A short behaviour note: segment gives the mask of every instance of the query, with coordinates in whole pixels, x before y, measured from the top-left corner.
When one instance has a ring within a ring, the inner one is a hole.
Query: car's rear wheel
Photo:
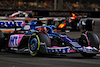
[[[77,22],[72,22],[72,28],[74,31],[77,30]]]
[[[3,47],[4,49],[4,39],[5,37],[1,30],[0,31],[0,52]]]
[[[94,29],[92,22],[94,20],[87,20],[86,23],[86,30],[91,31],[93,31],[93,27]]]
[[[41,42],[45,43],[47,47],[50,47],[51,45],[51,41],[48,35],[49,34],[43,33],[38,33],[39,38]]]
[[[41,46],[38,54],[39,56],[43,56],[47,55],[47,51],[46,47],[51,47],[51,41],[48,34],[46,33],[38,33],[38,35],[41,43],[42,41],[43,45],[44,46]]]

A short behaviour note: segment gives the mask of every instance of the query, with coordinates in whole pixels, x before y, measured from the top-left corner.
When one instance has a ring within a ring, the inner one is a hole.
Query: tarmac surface
[[[29,54],[25,53],[27,54],[17,53],[10,53],[2,51],[1,53],[0,51],[0,67],[100,67],[100,56],[98,56],[91,58],[84,58],[81,54],[77,53],[64,55],[58,56],[60,55],[51,55],[37,56],[33,57]],[[98,21],[96,21],[96,23],[95,28],[93,32],[97,34],[99,37],[100,40],[100,22]],[[80,36],[81,32],[68,32],[70,33],[66,33],[69,37],[74,38],[78,38]]]

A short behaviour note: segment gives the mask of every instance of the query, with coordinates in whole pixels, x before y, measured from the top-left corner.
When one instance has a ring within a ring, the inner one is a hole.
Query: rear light
[[[63,21],[66,22],[66,20]]]

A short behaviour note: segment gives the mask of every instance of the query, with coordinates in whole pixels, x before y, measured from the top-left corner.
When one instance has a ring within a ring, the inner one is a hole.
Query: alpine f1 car
[[[24,26],[21,30],[17,31],[16,32],[16,28],[14,32],[12,32],[5,34],[1,32],[3,31],[0,31],[0,50],[3,49],[5,49],[9,51],[13,50],[14,51],[19,52],[17,51],[24,52],[27,50],[32,56],[36,56],[35,55],[43,53],[44,54],[62,54],[73,53],[77,52],[75,53],[80,53],[85,57],[91,57],[96,56],[97,52],[98,54],[99,48],[99,40],[97,35],[93,33],[88,33],[87,31],[82,33],[80,38],[74,39],[71,38],[64,34],[54,33],[53,28],[55,26],[41,26],[36,22],[38,21],[33,21],[29,23]]]

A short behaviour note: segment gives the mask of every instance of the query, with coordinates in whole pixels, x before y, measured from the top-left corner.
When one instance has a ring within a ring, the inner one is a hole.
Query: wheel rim
[[[83,46],[88,46],[88,43],[85,36],[81,36],[81,39],[80,44]]]
[[[30,44],[30,48],[33,52],[37,47],[37,43],[36,38],[35,38],[31,40]]]

